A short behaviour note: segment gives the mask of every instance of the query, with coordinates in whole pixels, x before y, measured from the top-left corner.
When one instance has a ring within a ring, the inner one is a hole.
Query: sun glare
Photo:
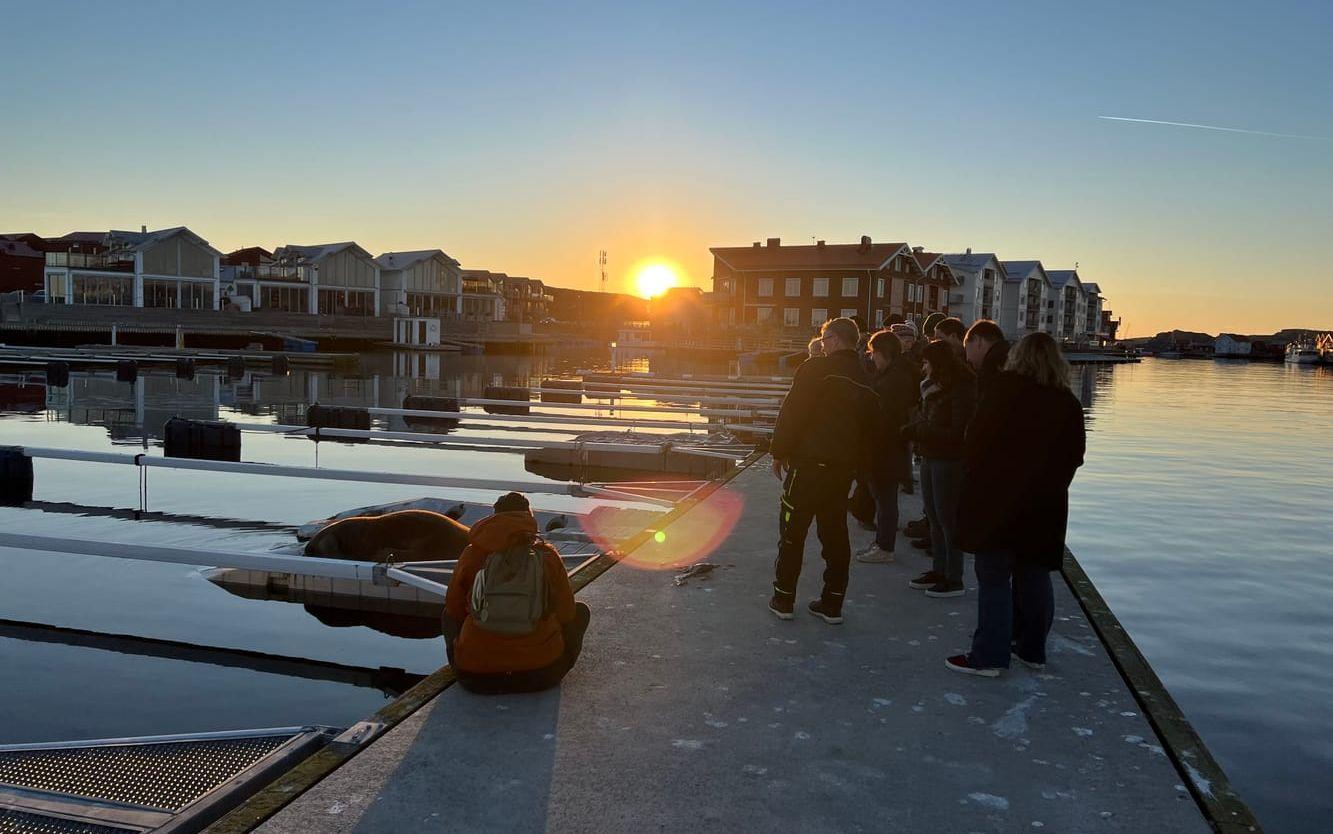
[[[671,265],[661,262],[650,262],[639,268],[635,276],[635,285],[638,294],[646,298],[652,298],[661,295],[671,288],[680,285],[679,275]]]

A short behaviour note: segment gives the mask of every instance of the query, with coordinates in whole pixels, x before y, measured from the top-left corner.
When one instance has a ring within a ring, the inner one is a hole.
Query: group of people
[[[917,468],[926,518],[907,525],[906,531],[918,534],[931,558],[930,567],[907,584],[933,598],[964,596],[964,551],[974,554],[979,619],[969,651],[945,659],[953,671],[995,678],[1015,659],[1031,667],[1044,667],[1054,605],[1051,576],[1063,560],[1069,486],[1084,457],[1085,437],[1081,405],[1070,389],[1070,369],[1054,339],[1046,333],[1030,333],[1011,347],[996,322],[982,319],[968,328],[958,319],[935,314],[919,330],[911,323],[896,323],[865,338],[853,318],[837,318],[823,324],[781,407],[770,446],[773,471],[782,481],[778,550],[770,609],[779,619],[793,619],[807,531],[814,522],[824,561],[822,592],[808,603],[809,612],[831,624],[841,624],[852,555],[847,522],[853,488],[873,499],[872,542],[855,555],[860,563],[893,563],[899,524],[898,495],[912,490]]]

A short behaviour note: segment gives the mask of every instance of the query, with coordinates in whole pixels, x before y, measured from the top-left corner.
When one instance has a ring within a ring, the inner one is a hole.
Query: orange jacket
[[[489,554],[514,542],[535,537],[538,531],[536,519],[528,510],[495,513],[473,526],[469,535],[470,543],[461,555],[448,588],[445,605],[446,615],[463,625],[454,646],[454,666],[458,669],[478,674],[499,673],[537,669],[555,662],[564,652],[562,626],[575,620],[575,604],[573,591],[565,568],[556,550],[544,541],[537,544],[545,559],[545,574],[548,585],[548,612],[530,635],[499,634],[479,628],[471,616],[470,605],[474,579]]]

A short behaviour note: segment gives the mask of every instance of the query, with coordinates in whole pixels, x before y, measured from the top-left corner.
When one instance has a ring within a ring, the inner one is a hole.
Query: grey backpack
[[[537,624],[547,614],[547,589],[543,552],[535,542],[516,544],[489,554],[474,579],[471,600],[471,613],[476,625],[484,630],[504,634],[529,634],[536,630]]]

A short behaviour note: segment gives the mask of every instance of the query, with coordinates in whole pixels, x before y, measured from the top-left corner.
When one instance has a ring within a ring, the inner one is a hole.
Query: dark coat
[[[1085,455],[1085,431],[1081,404],[1068,389],[1038,385],[1033,379],[1010,372],[1002,372],[995,376],[966,434],[964,454],[965,473],[958,515],[958,540],[961,548],[971,552],[1012,549],[1021,560],[1049,570],[1060,569],[1064,551],[1068,511],[1068,488]]]
[[[906,443],[901,436],[901,431],[911,418],[920,401],[920,373],[908,359],[899,355],[882,371],[877,371],[869,383],[877,395],[878,405],[877,445],[870,469],[871,477],[888,481],[905,481],[910,475],[910,465]]]
[[[983,358],[981,366],[977,371],[976,380],[978,402],[984,397],[992,382],[1003,370],[1006,363],[1011,346],[1008,342],[1002,340],[991,347]]]
[[[976,410],[976,397],[975,384],[970,375],[945,386],[934,384],[925,389],[922,405],[922,414],[918,421],[913,423],[910,431],[917,453],[924,458],[939,460],[961,460],[963,453],[965,432]]]
[[[790,389],[781,407],[769,449],[774,458],[793,463],[833,463],[865,466],[873,445],[874,411],[874,394],[866,384],[867,378],[861,360],[853,350],[845,349],[828,356],[810,358],[797,369]]]

